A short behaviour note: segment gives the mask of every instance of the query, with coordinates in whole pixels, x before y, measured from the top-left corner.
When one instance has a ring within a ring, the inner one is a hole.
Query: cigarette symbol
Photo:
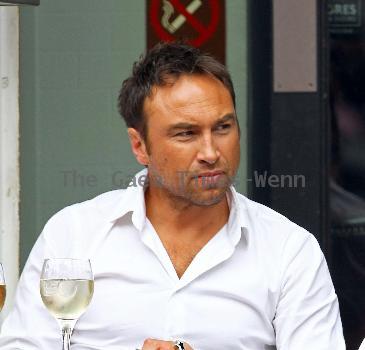
[[[167,0],[163,0],[163,15],[161,19],[161,23],[164,28],[170,33],[172,34],[176,32],[186,21],[186,17],[185,16],[181,14],[178,16],[176,18],[171,24],[170,22],[171,16],[174,14],[175,10],[172,4]],[[194,14],[202,5],[202,1],[200,0],[194,0],[186,7],[186,11],[191,14]]]

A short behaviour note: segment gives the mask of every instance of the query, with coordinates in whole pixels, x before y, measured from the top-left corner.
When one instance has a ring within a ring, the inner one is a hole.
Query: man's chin
[[[215,189],[214,191],[210,190],[205,191],[202,193],[195,193],[190,197],[190,201],[195,205],[200,206],[212,206],[217,204],[221,202],[226,197],[226,193],[227,189],[223,190],[220,188],[219,190]]]

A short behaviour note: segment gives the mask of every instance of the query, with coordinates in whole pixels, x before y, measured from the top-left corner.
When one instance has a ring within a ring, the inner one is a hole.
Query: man
[[[47,224],[31,253],[19,283],[15,307],[3,327],[1,349],[50,349],[59,346],[58,327],[43,305],[39,295],[39,277],[43,259],[49,257],[67,257],[90,258],[95,276],[95,291],[93,299],[87,310],[77,323],[72,337],[73,349],[118,349],[169,350],[175,349],[214,350],[272,350],[345,350],[337,299],[324,257],[314,237],[281,215],[238,194],[232,185],[239,163],[239,127],[235,110],[235,96],[230,76],[224,67],[212,58],[185,44],[160,44],[149,52],[134,65],[131,77],[124,81],[119,100],[120,111],[126,122],[132,150],[138,162],[146,167],[137,177],[136,183],[145,185],[106,193],[92,200],[66,208],[54,216]]]

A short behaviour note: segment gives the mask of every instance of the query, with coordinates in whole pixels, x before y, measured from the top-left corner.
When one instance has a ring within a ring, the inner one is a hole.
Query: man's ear
[[[149,161],[149,158],[145,142],[141,135],[136,129],[132,128],[128,128],[128,134],[131,146],[132,151],[136,158],[138,162],[142,165],[148,165]]]

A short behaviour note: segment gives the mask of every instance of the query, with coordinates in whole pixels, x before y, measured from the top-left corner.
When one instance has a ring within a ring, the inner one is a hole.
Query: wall
[[[116,111],[116,97],[122,81],[129,73],[133,61],[145,50],[145,0],[130,1],[110,0],[43,0],[38,8],[21,8],[20,17],[21,44],[20,49],[21,97],[20,101],[21,115],[20,131],[21,135],[21,204],[20,208],[21,222],[20,232],[21,266],[23,266],[31,248],[47,219],[59,209],[69,204],[87,199],[107,190],[118,187],[122,172],[124,177],[131,175],[140,168],[131,154],[125,128]],[[227,64],[233,76],[237,92],[238,113],[242,130],[242,156],[239,189],[245,192],[246,153],[246,0],[228,0],[227,5]]]
[[[0,261],[4,267],[7,296],[5,306],[0,315],[0,321],[6,316],[13,302],[12,296],[14,293],[18,278],[19,268],[19,155],[19,40],[19,13],[17,7],[13,6],[0,6],[0,123]]]

